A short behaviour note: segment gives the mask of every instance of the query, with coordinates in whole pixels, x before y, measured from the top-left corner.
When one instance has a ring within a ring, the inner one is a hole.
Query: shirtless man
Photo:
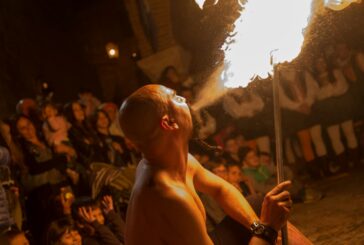
[[[228,215],[249,229],[253,223],[264,225],[264,229],[272,231],[279,231],[286,222],[291,208],[292,203],[288,189],[290,182],[284,182],[274,188],[264,199],[260,219],[255,213],[246,200],[237,189],[205,169],[188,152],[188,142],[192,134],[192,122],[190,112],[184,98],[177,95],[175,91],[160,85],[148,85],[141,88],[131,95],[123,104],[120,110],[120,124],[124,133],[143,153],[144,158],[138,166],[135,183],[127,212],[125,237],[127,245],[154,245],[160,244],[183,245],[208,245],[213,243],[207,232],[205,222],[206,217],[204,207],[196,192],[197,191],[204,193],[213,197]],[[254,234],[249,244],[273,244],[267,238]]]

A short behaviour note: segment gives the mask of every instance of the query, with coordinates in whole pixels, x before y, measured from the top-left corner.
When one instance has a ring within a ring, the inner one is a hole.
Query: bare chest
[[[187,190],[190,194],[194,202],[194,203],[200,212],[203,219],[206,221],[206,214],[205,209],[202,202],[195,189],[192,178],[188,178],[186,182]]]

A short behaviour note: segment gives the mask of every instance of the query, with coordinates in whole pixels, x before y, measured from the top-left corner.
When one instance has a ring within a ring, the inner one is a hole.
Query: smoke
[[[196,97],[195,103],[191,106],[192,110],[197,111],[214,103],[215,102],[225,94],[228,90],[225,86],[225,82],[221,75],[222,74],[224,69],[224,65],[220,65],[209,77]]]

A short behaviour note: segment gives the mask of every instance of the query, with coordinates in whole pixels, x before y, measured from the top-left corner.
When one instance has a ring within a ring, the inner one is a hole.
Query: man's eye
[[[175,100],[180,103],[184,103],[186,101],[184,97],[178,96],[177,97],[176,95]]]

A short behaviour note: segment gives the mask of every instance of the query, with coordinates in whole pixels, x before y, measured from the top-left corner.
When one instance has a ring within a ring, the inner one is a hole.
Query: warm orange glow
[[[110,59],[115,59],[119,57],[119,48],[117,44],[110,42],[108,43],[107,43],[105,47],[107,54]]]
[[[298,56],[301,50],[304,39],[304,31],[313,15],[320,9],[316,6],[325,6],[337,10],[345,8],[353,2],[359,2],[362,0],[248,0],[240,17],[236,20],[234,29],[222,48],[225,52],[225,57],[223,71],[220,78],[226,87],[246,87],[253,77],[258,76],[265,78],[272,70],[272,65],[270,61],[271,54],[273,54],[275,64],[291,61]],[[195,0],[201,8],[205,2],[202,0]]]
[[[111,49],[108,51],[110,56],[115,56],[116,52],[116,50],[115,49]]]
[[[277,63],[293,60],[300,53],[304,38],[304,29],[307,25],[311,14],[311,0],[250,0],[245,5],[245,9],[239,18],[235,23],[234,35],[228,39],[223,48],[225,50],[225,69],[222,77],[227,87],[245,87],[251,80],[255,76],[266,77],[272,70],[272,66],[270,62],[270,55],[274,50],[274,62]]]

